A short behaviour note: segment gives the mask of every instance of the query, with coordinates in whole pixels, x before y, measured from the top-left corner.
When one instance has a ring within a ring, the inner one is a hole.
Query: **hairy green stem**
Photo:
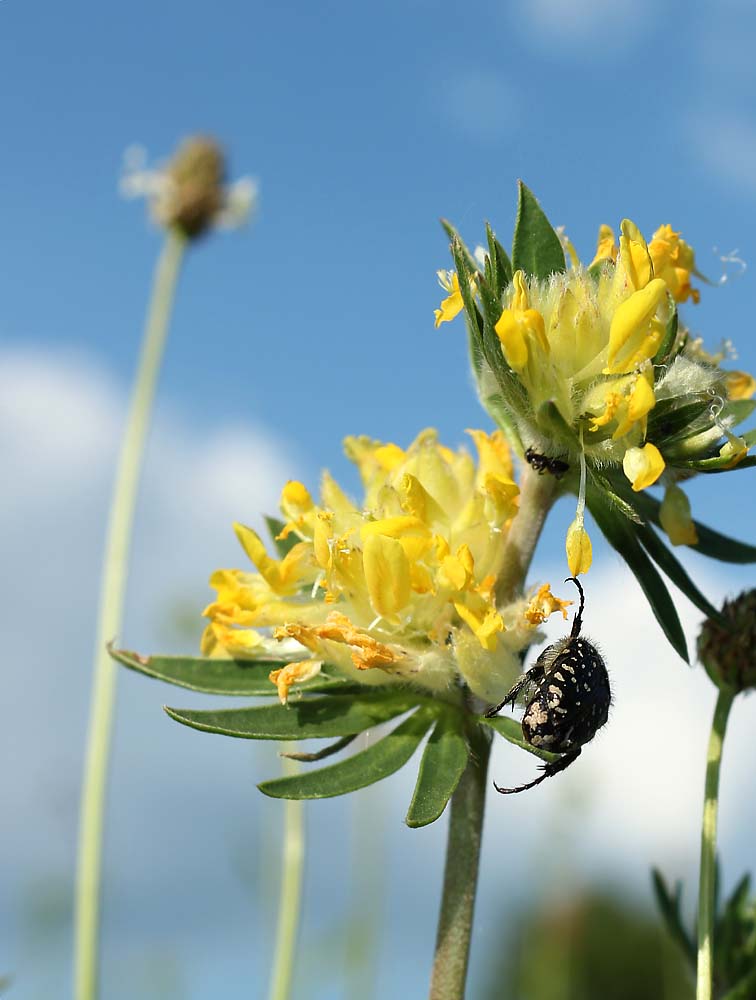
[[[145,444],[178,276],[186,244],[186,238],[172,230],[167,233],[164,246],[156,266],[152,295],[148,310],[139,363],[123,437],[110,507],[100,591],[88,736],[81,801],[75,907],[74,1000],[94,1000],[98,994],[100,893],[105,805],[115,699],[116,669],[106,650],[106,644],[117,636],[121,627],[134,512]]]
[[[735,695],[733,690],[721,687],[718,694],[708,748],[702,826],[698,913],[698,948],[696,1000],[713,1000],[713,938],[715,918],[716,844],[718,811],[719,783],[723,743],[729,714]]]
[[[304,804],[301,800],[287,800],[284,807],[284,834],[278,920],[269,994],[269,1000],[288,1000],[291,990],[302,894],[305,848]],[[296,761],[284,757],[283,771],[285,776],[297,773],[300,766]]]
[[[490,737],[478,726],[472,733],[470,759],[451,801],[444,880],[429,1000],[463,1000],[470,949],[485,804],[487,770],[490,753]],[[559,491],[559,483],[550,475],[540,476],[525,465],[520,482],[520,508],[508,531],[502,572],[497,582],[496,596],[498,605],[510,602],[521,591],[546,517]]]
[[[465,989],[477,884],[490,750],[490,739],[478,729],[468,764],[452,797],[442,897],[430,989],[429,1000],[463,1000]]]

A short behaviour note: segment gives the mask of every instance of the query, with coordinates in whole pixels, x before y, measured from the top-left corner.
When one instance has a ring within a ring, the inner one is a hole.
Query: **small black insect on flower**
[[[569,470],[569,463],[563,460],[557,458],[553,458],[536,452],[531,446],[525,451],[525,459],[532,468],[540,474],[547,472],[559,479]]]
[[[590,741],[607,720],[611,699],[609,681],[603,658],[592,643],[580,636],[584,606],[584,592],[577,578],[570,577],[580,591],[580,604],[569,635],[548,646],[540,655],[532,668],[518,680],[501,703],[486,712],[486,717],[493,717],[508,704],[514,705],[519,695],[529,687],[535,686],[534,693],[528,702],[522,720],[522,730],[525,740],[535,748],[561,755],[557,760],[542,766],[543,774],[529,783],[513,788],[501,788],[494,782],[495,789],[502,794],[521,792],[566,769],[580,755],[582,746]]]

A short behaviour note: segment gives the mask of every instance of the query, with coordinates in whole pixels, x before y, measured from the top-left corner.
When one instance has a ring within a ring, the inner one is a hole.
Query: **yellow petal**
[[[363,561],[366,583],[372,606],[378,615],[391,619],[409,603],[411,592],[411,582],[409,562],[402,546],[399,541],[381,534],[370,534],[364,542]]]
[[[626,450],[623,460],[623,471],[632,485],[632,489],[637,492],[646,488],[656,482],[664,470],[665,462],[659,450],[652,443],[648,442],[641,448],[635,447]]]
[[[576,518],[568,529],[566,537],[566,553],[570,574],[575,577],[587,573],[592,563],[592,545],[588,534],[581,519]]]
[[[269,675],[269,680],[276,685],[280,702],[286,705],[290,688],[294,685],[311,679],[320,673],[322,661],[318,660],[307,660],[288,664],[285,667],[271,671]]]
[[[629,371],[649,358],[656,352],[663,332],[663,327],[656,318],[656,312],[667,296],[667,286],[663,280],[654,278],[644,287],[632,294],[618,306],[611,321],[610,332],[607,374],[614,374],[625,371]]]
[[[756,390],[756,379],[748,373],[740,371],[729,371],[726,376],[725,382],[728,398],[734,400],[750,399]]]
[[[501,342],[507,362],[513,370],[519,373],[523,371],[527,366],[529,356],[527,343],[523,327],[514,311],[510,309],[505,309],[495,326],[495,331]]]
[[[596,251],[595,255],[588,268],[590,268],[604,260],[616,261],[618,253],[614,231],[607,224],[602,224],[599,229]]]
[[[674,485],[667,488],[659,512],[661,525],[673,545],[695,545],[698,541],[697,532],[691,516],[691,510],[688,498],[679,486]]]
[[[504,631],[505,627],[502,617],[496,609],[477,594],[465,594],[464,601],[455,602],[454,606],[459,616],[468,626],[475,635],[482,647],[491,651],[496,649],[498,641],[498,633]]]
[[[510,449],[502,430],[494,430],[490,435],[480,429],[467,429],[466,433],[472,437],[478,452],[479,461],[478,466],[478,482],[484,482],[487,475],[491,474],[511,479],[513,475],[513,463]]]
[[[556,597],[551,592],[549,584],[544,584],[539,589],[537,593],[528,606],[524,615],[529,624],[536,626],[545,622],[552,613],[557,612],[561,613],[565,621],[567,617],[567,609],[573,602],[569,600],[563,600]]]
[[[264,545],[255,531],[239,523],[234,523],[234,529],[240,542],[246,553],[269,585],[277,594],[284,595],[293,594],[305,584],[315,578],[315,568],[310,545],[304,542],[294,545],[282,561],[276,560],[268,556]]]
[[[459,285],[458,275],[454,272],[451,277],[451,287],[449,296],[441,302],[440,308],[434,311],[435,321],[435,327],[437,328],[444,322],[448,322],[454,319],[463,308],[463,301]]]
[[[638,290],[644,288],[649,282],[653,275],[653,265],[646,242],[636,225],[626,218],[621,225],[620,250],[620,257],[629,283],[633,289]]]

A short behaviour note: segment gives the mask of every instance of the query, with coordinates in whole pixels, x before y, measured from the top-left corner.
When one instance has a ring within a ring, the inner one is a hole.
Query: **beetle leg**
[[[544,669],[540,662],[540,658],[535,665],[513,685],[502,702],[486,711],[484,717],[489,718],[496,716],[506,705],[511,703],[513,708],[521,692],[531,683],[536,683],[542,679],[544,675]]]
[[[542,766],[543,773],[538,777],[530,782],[514,788],[505,788],[498,786],[494,781],[494,786],[499,793],[504,794],[512,794],[527,790],[539,784],[547,778],[555,775],[564,770],[577,759],[581,752],[581,747],[579,746],[565,754],[555,761],[546,764]]]

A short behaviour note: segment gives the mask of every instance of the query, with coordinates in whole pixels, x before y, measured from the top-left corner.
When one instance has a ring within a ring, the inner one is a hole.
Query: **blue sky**
[[[68,976],[65,903],[72,862],[94,608],[109,478],[159,237],[138,205],[116,195],[122,153],[134,141],[163,158],[186,133],[213,132],[229,148],[232,176],[251,173],[260,183],[260,211],[249,230],[211,237],[192,250],[177,303],[140,509],[125,640],[143,649],[188,645],[173,620],[204,603],[209,570],[238,560],[229,522],[273,509],[281,483],[293,474],[314,485],[321,466],[354,484],[340,447],[346,433],[364,433],[403,444],[429,424],[455,445],[469,426],[488,426],[470,388],[462,320],[434,331],[437,268],[449,265],[439,216],[450,217],[473,245],[488,218],[506,244],[513,225],[517,177],[528,183],[555,224],[564,224],[582,255],[591,256],[598,224],[630,216],[648,233],[669,221],[694,245],[702,271],[718,279],[721,255],[736,249],[750,267],[686,311],[687,323],[713,347],[725,336],[736,341],[742,367],[756,370],[753,312],[756,247],[756,13],[748,2],[705,4],[536,0],[468,6],[419,0],[365,4],[136,2],[126,6],[5,0],[0,5],[0,112],[3,128],[0,450],[6,472],[0,522],[7,581],[2,597],[10,622],[10,724],[2,734],[3,759],[19,761],[7,792],[19,831],[4,831],[0,967],[16,970],[19,997],[43,997]],[[124,997],[134,995],[129,976],[155,947],[175,957],[186,998],[212,997],[222,967],[225,997],[263,996],[272,916],[259,880],[260,858],[275,858],[276,807],[257,796],[252,785],[276,767],[273,751],[202,738],[168,724],[158,709],[176,693],[124,676],[108,857],[106,970]],[[524,800],[492,819],[489,872],[499,865],[494,836],[523,849],[541,821],[559,823],[579,881],[617,868],[605,847],[613,841],[639,896],[656,849],[682,874],[695,855],[695,833],[679,819],[697,807],[708,690],[673,661],[616,558],[606,552],[597,568],[595,630],[616,665],[618,702],[599,757],[528,809]],[[388,826],[379,852],[393,859],[381,955],[403,946],[398,973],[381,972],[379,996],[406,985],[421,996],[429,952],[443,832],[402,830],[409,777],[359,800]],[[322,926],[339,925],[348,891],[328,846],[348,849],[349,804],[331,803],[310,811],[314,839],[305,937],[311,950]],[[752,477],[700,480],[689,492],[701,518],[753,542]],[[682,707],[669,773],[653,765],[669,748],[661,741],[631,756],[627,750],[657,688]],[[734,752],[730,807],[722,821],[732,880],[749,860],[742,827],[753,808],[734,802],[738,771]],[[61,923],[44,941],[29,909],[39,883],[60,888]],[[538,577],[562,574],[562,533],[573,513],[559,507],[539,554]],[[688,560],[715,597],[753,582],[751,571],[714,567]],[[481,900],[480,941],[491,941],[496,877],[491,875]],[[754,709],[745,704],[732,743],[746,751]],[[38,681],[34,740],[25,724],[29,675]],[[252,843],[251,887],[239,887],[236,859]],[[406,880],[420,871],[428,891],[407,896]],[[625,801],[614,791],[618,772],[637,797]],[[591,831],[573,803],[591,800]],[[631,647],[620,638],[623,621],[638,628]],[[188,917],[199,892],[205,920]],[[694,635],[697,617],[684,605],[685,624]],[[509,879],[518,894],[529,869]],[[623,822],[617,832],[601,795]]]

